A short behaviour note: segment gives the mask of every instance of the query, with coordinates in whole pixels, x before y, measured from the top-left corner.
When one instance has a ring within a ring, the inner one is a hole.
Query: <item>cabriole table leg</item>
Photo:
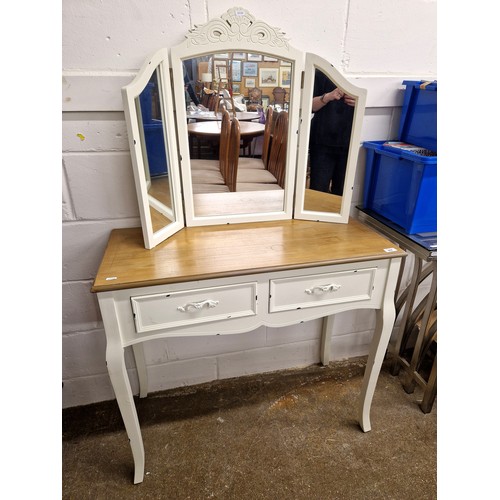
[[[107,294],[98,295],[99,304],[106,334],[106,363],[111,382],[120,411],[130,443],[135,467],[134,478],[134,484],[142,482],[144,477],[144,469],[145,457],[141,431],[128,375],[125,362],[124,349],[121,338],[120,327],[113,297]],[[139,349],[136,354],[143,351]]]
[[[393,294],[388,294],[386,290],[394,290],[400,265],[400,260],[391,263],[382,308],[376,311],[376,327],[371,344],[364,375],[360,398],[359,413],[359,423],[363,431],[367,432],[371,430],[370,411],[372,401],[376,385],[381,368],[387,349],[394,325],[396,314]]]
[[[144,477],[144,468],[145,456],[141,432],[132,392],[126,369],[124,357],[124,351],[123,347],[119,353],[116,349],[110,348],[108,343],[106,354],[106,358],[108,370],[111,381],[129,440],[133,456],[135,466],[134,479],[134,484],[142,482]]]

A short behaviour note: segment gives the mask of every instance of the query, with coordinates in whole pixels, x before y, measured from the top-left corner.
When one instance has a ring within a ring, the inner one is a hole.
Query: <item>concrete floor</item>
[[[156,393],[136,402],[145,447],[146,463],[144,483],[133,485],[133,460],[124,427],[115,401],[63,410],[63,442],[62,499],[197,499],[271,500],[332,499],[361,500],[392,499],[431,500],[437,497],[436,459],[437,401],[429,414],[423,414],[418,405],[422,396],[419,388],[412,394],[405,394],[399,378],[390,375],[387,365],[382,369],[371,409],[372,432],[363,433],[356,422],[357,404],[365,363],[364,357],[323,367],[319,366],[227,380]]]

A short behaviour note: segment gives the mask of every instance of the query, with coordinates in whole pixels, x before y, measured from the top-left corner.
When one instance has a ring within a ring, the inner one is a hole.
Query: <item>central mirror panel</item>
[[[290,91],[292,80],[293,63],[256,53],[238,52],[217,52],[209,55],[183,60],[189,153],[194,210],[195,217],[238,215],[261,213],[279,213],[284,211],[288,126],[288,112],[290,105]],[[223,138],[225,127],[223,118],[227,111],[230,121],[238,120],[240,148],[229,147],[230,142],[237,139],[237,133],[229,134],[229,142]]]
[[[274,220],[292,218],[301,92],[300,82],[304,64],[303,53],[292,48],[280,32],[260,21],[256,21],[246,10],[234,8],[217,20],[196,28],[187,36],[187,41],[171,49],[171,61],[173,80],[186,220],[187,226]]]

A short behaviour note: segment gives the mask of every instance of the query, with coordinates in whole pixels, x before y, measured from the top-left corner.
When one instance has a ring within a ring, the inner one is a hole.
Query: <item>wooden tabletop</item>
[[[367,226],[351,218],[348,224],[340,224],[295,220],[194,227],[185,228],[151,250],[145,250],[141,228],[113,229],[91,292],[101,292],[129,288],[162,284],[284,270],[404,256],[405,252]]]
[[[207,121],[203,122],[188,123],[188,133],[193,135],[202,136],[219,136],[221,131],[221,122],[217,121]],[[240,131],[241,137],[254,137],[264,134],[265,125],[255,122],[240,122]]]

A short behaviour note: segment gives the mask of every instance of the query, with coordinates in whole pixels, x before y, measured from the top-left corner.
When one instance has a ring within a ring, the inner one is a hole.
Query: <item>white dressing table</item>
[[[136,360],[141,398],[147,395],[147,369],[142,348],[144,342],[153,339],[180,336],[214,335],[249,332],[262,325],[279,327],[325,317],[321,346],[321,362],[327,365],[330,357],[330,340],[334,313],[355,309],[368,308],[377,310],[376,330],[372,341],[359,402],[358,420],[363,431],[370,431],[370,408],[376,384],[395,319],[394,296],[401,260],[407,254],[392,243],[358,221],[350,220],[348,224],[334,224],[312,221],[287,220],[265,222],[185,228],[151,250],[145,249],[141,228],[113,230],[92,289],[97,294],[107,339],[106,362],[112,384],[130,442],[135,466],[134,483],[143,482],[145,455],[141,432],[124,358],[124,347],[132,346]]]
[[[291,46],[283,31],[260,20],[239,6],[204,24],[194,26],[178,46],[160,49],[147,59],[132,82],[122,89],[131,156],[142,228],[113,230],[92,291],[97,293],[107,339],[107,367],[130,442],[135,465],[134,483],[143,481],[145,456],[139,423],[124,360],[124,348],[131,346],[135,354],[141,398],[148,393],[147,370],[142,346],[145,341],[169,337],[211,335],[250,332],[261,326],[282,327],[324,317],[320,356],[323,364],[329,363],[333,315],[350,309],[375,309],[377,319],[360,398],[358,421],[365,432],[370,430],[370,405],[395,318],[394,296],[401,260],[407,254],[375,231],[349,218],[367,91],[352,84],[329,62],[314,54],[305,53]],[[285,142],[276,141],[285,160],[284,190],[270,191],[258,185],[247,191],[219,193],[216,187],[201,196],[193,190],[188,130],[185,75],[191,72],[194,80],[208,61],[219,89],[227,84],[231,90],[233,82],[217,74],[216,66],[230,68],[242,58],[249,61],[251,55],[260,56],[259,71],[273,75],[286,71],[290,79],[288,110],[288,130]],[[316,72],[323,73],[332,88],[339,88],[354,100],[351,128],[342,196],[335,196],[308,189],[308,154],[314,84]]]

